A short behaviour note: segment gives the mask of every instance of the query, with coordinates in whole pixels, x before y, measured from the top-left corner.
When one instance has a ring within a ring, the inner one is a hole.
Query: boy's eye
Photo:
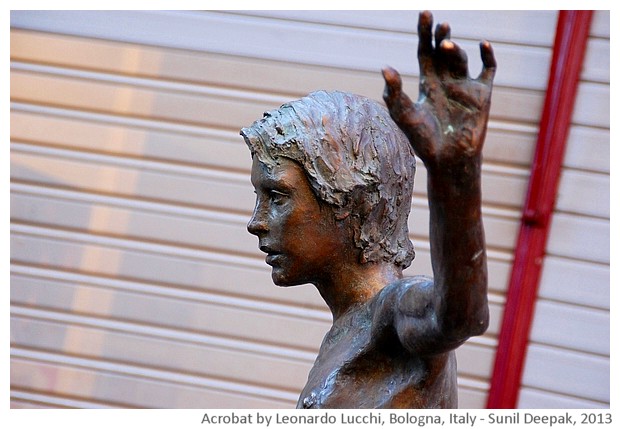
[[[275,190],[270,190],[269,193],[270,198],[273,202],[277,204],[281,204],[288,198],[288,194]]]

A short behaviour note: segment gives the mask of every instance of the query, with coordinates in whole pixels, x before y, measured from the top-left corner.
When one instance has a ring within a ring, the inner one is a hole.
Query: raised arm
[[[383,72],[386,84],[384,98],[392,117],[409,139],[417,155],[424,163],[428,172],[428,193],[430,212],[430,240],[434,283],[420,281],[410,287],[400,298],[393,321],[404,344],[418,352],[439,351],[454,348],[471,336],[482,334],[488,325],[486,252],[481,214],[481,155],[489,113],[492,85],[496,64],[491,46],[487,41],[479,44],[484,68],[477,79],[468,77],[468,67],[466,53],[450,39],[450,28],[446,23],[436,26],[433,46],[432,15],[428,12],[422,12],[419,19],[418,30],[419,37],[418,58],[420,66],[419,100],[414,103],[402,90],[400,75],[394,69],[386,68]]]

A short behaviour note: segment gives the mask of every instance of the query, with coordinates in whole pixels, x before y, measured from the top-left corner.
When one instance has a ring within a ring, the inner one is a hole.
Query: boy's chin
[[[308,283],[307,281],[301,281],[293,279],[283,273],[279,270],[274,268],[272,271],[272,280],[274,284],[280,287],[287,287],[296,286]]]

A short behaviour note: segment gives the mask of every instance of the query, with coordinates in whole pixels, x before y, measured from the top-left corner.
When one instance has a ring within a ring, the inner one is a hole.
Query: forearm
[[[373,338],[378,342],[395,334],[403,346],[411,352],[421,356],[440,353],[456,348],[471,336],[483,334],[488,324],[486,253],[481,215],[480,162],[478,156],[476,160],[462,156],[458,165],[447,166],[444,162],[440,168],[428,166],[428,191],[430,211],[430,229],[431,251],[434,279],[418,276],[397,281],[384,288],[373,302]]]
[[[439,327],[445,337],[458,339],[481,334],[486,330],[488,324],[487,279],[486,254],[483,225],[481,215],[481,192],[480,155],[473,158],[465,156],[452,165],[428,166],[428,193],[430,213],[430,241],[435,290],[439,300],[436,308]]]

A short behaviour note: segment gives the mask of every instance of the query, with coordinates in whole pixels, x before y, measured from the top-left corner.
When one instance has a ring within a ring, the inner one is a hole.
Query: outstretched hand
[[[433,22],[432,14],[427,11],[420,13],[418,27],[419,42],[418,49],[418,59],[420,67],[419,99],[415,104],[402,90],[402,83],[399,73],[390,67],[384,68],[383,73],[386,84],[383,97],[393,119],[409,139],[415,152],[427,167],[447,166],[458,162],[464,158],[480,157],[484,140],[490,107],[491,90],[496,68],[496,63],[490,43],[485,41],[480,44],[483,69],[476,79],[469,78],[467,57],[464,51],[450,39],[450,26],[445,23],[438,25],[435,30],[435,42],[434,47],[432,30]]]

